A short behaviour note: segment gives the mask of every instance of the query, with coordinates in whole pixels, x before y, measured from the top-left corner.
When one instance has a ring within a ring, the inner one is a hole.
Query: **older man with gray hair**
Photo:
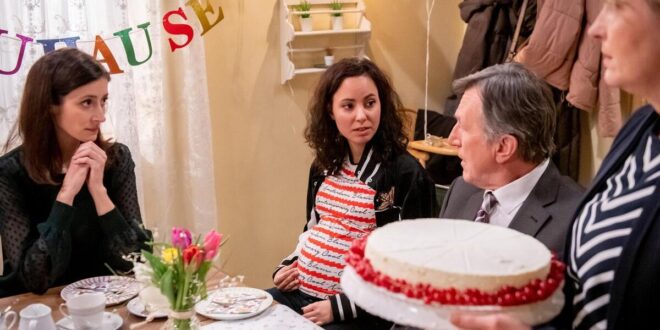
[[[490,67],[454,82],[454,91],[464,93],[456,113],[457,122],[449,137],[449,142],[458,148],[458,156],[462,159],[463,175],[454,181],[445,197],[440,217],[473,220],[511,228],[535,237],[561,256],[571,221],[571,217],[584,190],[571,179],[561,175],[549,159],[554,150],[553,136],[555,129],[556,107],[549,87],[521,65],[516,63],[508,63]]]

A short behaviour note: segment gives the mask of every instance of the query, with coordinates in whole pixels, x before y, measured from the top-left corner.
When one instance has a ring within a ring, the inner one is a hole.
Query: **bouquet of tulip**
[[[169,319],[173,322],[172,329],[192,329],[191,319],[194,315],[193,308],[195,303],[207,297],[206,284],[206,276],[212,265],[213,261],[218,254],[222,239],[222,235],[213,230],[206,234],[202,243],[199,237],[194,243],[191,233],[187,229],[174,227],[171,234],[171,243],[154,243],[154,254],[143,250],[142,255],[150,267],[151,283],[160,289],[161,293],[168,299],[171,311]]]

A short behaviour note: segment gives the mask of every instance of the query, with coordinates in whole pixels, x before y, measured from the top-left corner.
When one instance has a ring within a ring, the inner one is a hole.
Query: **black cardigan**
[[[80,279],[111,273],[105,264],[116,270],[124,271],[132,269],[132,264],[121,257],[147,247],[144,243],[150,239],[150,234],[142,225],[135,184],[134,166],[129,149],[124,145],[115,142],[107,152],[109,163],[104,172],[104,185],[116,208],[101,216],[97,215],[93,199],[84,184],[71,206],[55,201],[61,185],[37,184],[28,175],[22,163],[22,148],[18,147],[0,158],[0,232],[4,257],[4,275],[0,280],[0,296],[6,296],[28,291],[43,293],[50,287],[69,283]],[[63,174],[57,180],[63,180]]]

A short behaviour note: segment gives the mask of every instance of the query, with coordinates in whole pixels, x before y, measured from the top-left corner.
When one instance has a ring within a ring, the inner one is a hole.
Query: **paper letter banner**
[[[137,30],[133,33],[133,28],[129,27],[113,33],[113,37],[120,37],[127,60],[130,66],[138,66],[150,60],[153,53],[151,39],[148,28],[152,26],[150,21],[137,26]],[[194,28],[185,22],[189,19],[182,8],[178,8],[165,13],[162,19],[162,28],[172,36],[177,36],[176,41],[171,37],[167,37],[172,52],[178,49],[188,46],[194,38]],[[40,39],[35,42],[34,38],[16,33],[15,35],[21,45],[16,57],[15,65],[11,67],[0,67],[0,75],[15,75],[20,69],[28,42],[34,42],[42,46],[45,54],[55,50],[56,44],[63,43],[68,47],[76,48],[81,36],[67,36],[51,39]],[[216,10],[209,0],[190,0],[185,3],[194,13],[202,28],[200,35],[202,36],[224,19],[224,12],[219,5]],[[94,47],[92,56],[102,63],[106,64],[111,75],[125,72],[119,66],[115,57],[118,51],[112,51],[102,36],[96,34],[94,42]],[[138,30],[143,30],[147,41],[148,55],[143,59],[137,59],[133,41],[130,36],[135,33],[142,33]],[[9,31],[0,27],[0,38],[5,34],[9,35]],[[174,23],[170,20],[176,17],[179,22]],[[200,1],[204,1],[205,5],[201,5]]]

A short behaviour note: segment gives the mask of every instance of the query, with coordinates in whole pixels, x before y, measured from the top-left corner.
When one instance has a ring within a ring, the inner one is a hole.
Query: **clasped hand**
[[[290,265],[280,268],[274,276],[274,284],[281,292],[288,292],[296,290],[300,287],[298,267],[298,262],[296,261]],[[333,321],[332,308],[329,300],[323,300],[307,305],[302,308],[303,316],[318,325],[322,325],[327,324]]]
[[[72,205],[73,200],[86,182],[88,189],[93,196],[98,193],[104,192],[103,177],[107,157],[105,152],[93,142],[89,141],[81,144],[77,149],[70,161],[58,196],[58,200],[68,205]]]

